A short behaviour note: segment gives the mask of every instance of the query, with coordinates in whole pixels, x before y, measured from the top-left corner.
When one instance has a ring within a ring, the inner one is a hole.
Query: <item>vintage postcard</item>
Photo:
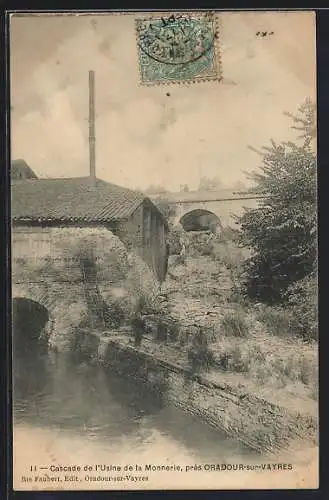
[[[189,490],[318,488],[318,379],[316,137],[316,28],[314,11],[134,12],[39,14],[11,14],[10,27],[12,286],[13,406],[13,490]]]

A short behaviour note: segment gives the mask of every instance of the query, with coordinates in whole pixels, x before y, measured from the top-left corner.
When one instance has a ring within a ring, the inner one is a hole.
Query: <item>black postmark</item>
[[[151,58],[158,62],[173,65],[187,64],[197,60],[203,57],[205,53],[209,52],[213,46],[216,35],[213,25],[212,17],[209,13],[200,16],[186,15],[171,16],[145,20],[141,20],[138,25],[139,45],[141,50]]]

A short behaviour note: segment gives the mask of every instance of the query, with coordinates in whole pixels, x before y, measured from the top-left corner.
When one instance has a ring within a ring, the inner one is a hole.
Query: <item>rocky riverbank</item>
[[[234,272],[232,268],[235,250],[224,246],[219,248],[216,258],[205,255],[190,255],[183,261],[175,261],[176,256],[170,257],[168,278],[161,288],[148,295],[137,286],[132,286],[138,279],[128,280],[117,302],[99,285],[100,294],[110,305],[111,312],[118,303],[124,316],[121,325],[97,328],[81,324],[72,336],[68,346],[73,356],[102,364],[107,368],[137,379],[169,404],[179,407],[248,447],[262,454],[275,455],[299,443],[311,448],[316,446],[318,429],[317,400],[317,356],[316,345],[306,344],[291,335],[289,330],[281,335],[272,335],[261,320],[257,308],[239,303],[234,296]],[[133,333],[130,328],[131,317],[127,299],[139,297],[140,311],[146,321],[146,330],[140,347],[133,346]]]

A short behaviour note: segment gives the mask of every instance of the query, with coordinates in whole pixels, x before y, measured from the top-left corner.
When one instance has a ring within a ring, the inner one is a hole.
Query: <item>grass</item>
[[[246,314],[242,308],[235,308],[233,311],[229,311],[224,314],[221,324],[221,330],[225,336],[243,337],[248,337],[248,324],[246,320]]]
[[[297,334],[292,335],[293,320],[288,312],[270,307],[262,308],[257,312],[240,305],[235,305],[233,310],[224,313],[216,341],[211,346],[215,366],[223,371],[243,375],[245,379],[252,381],[260,387],[277,389],[283,391],[284,398],[292,400],[294,396],[316,401],[318,397],[318,363],[317,342],[307,343]]]
[[[285,310],[281,308],[272,306],[260,306],[259,312],[257,314],[257,320],[264,324],[268,332],[273,335],[280,336],[291,335],[294,331],[294,318],[289,310]]]
[[[223,334],[211,347],[216,365],[219,369],[235,373],[245,373],[248,378],[252,379],[261,385],[265,385],[280,388],[296,383],[304,385],[308,397],[317,399],[318,384],[317,353],[313,346],[304,345],[302,341],[292,341],[282,338],[269,337],[265,334],[256,336],[242,337]]]
[[[180,270],[179,278],[186,301],[191,297],[191,307],[196,308],[195,313],[199,313],[193,299],[200,299],[200,315],[202,315],[205,297],[211,311],[212,304],[216,305],[215,319],[209,318],[209,325],[213,325],[213,330],[216,334],[214,338],[209,340],[210,355],[201,370],[221,371],[220,378],[226,371],[228,379],[250,385],[256,392],[257,386],[269,394],[281,395],[284,399],[293,401],[294,396],[310,400],[318,400],[318,368],[317,345],[314,341],[305,342],[298,329],[297,322],[291,307],[283,308],[251,303],[240,289],[242,264],[249,255],[248,251],[239,247],[235,241],[229,238],[207,240],[205,235],[193,234],[187,252],[185,267]],[[181,333],[178,337],[177,347],[184,351],[190,340],[183,338]]]
[[[199,346],[195,346],[189,350],[188,354],[188,358],[192,372],[196,373],[201,370],[207,371],[214,363],[214,357],[212,352],[207,345],[201,345]]]
[[[228,269],[239,270],[244,260],[249,256],[249,252],[245,249],[241,248],[233,241],[228,240],[223,242],[217,241],[213,243],[212,256],[215,261],[219,262],[223,265]]]
[[[281,337],[300,338],[308,342],[313,342],[317,339],[316,330],[316,315],[312,316],[310,312],[311,319],[305,317],[303,322],[298,315],[298,312],[294,308],[289,306],[284,308],[272,306],[260,305],[257,315],[257,319],[263,324],[269,334]]]

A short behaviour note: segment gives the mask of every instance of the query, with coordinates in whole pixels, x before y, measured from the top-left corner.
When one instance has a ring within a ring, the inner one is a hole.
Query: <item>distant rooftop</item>
[[[28,179],[37,179],[36,175],[26,162],[25,160],[21,159],[16,159],[18,160],[13,160],[11,163],[11,180]]]

